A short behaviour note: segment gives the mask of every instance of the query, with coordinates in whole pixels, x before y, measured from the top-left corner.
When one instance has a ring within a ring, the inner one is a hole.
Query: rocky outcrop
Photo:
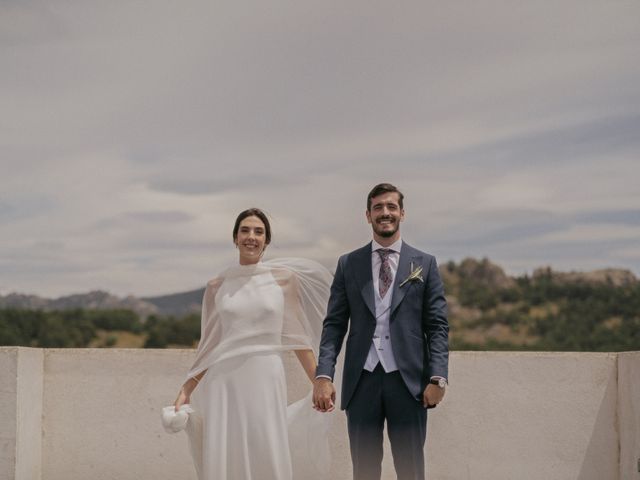
[[[604,283],[619,287],[635,284],[639,280],[630,270],[609,268],[585,272],[558,272],[554,271],[549,267],[543,267],[535,270],[532,277],[533,279],[550,278],[556,283],[562,284],[583,282],[586,283]]]

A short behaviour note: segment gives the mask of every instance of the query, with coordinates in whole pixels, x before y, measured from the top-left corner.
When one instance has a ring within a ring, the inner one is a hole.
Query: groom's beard
[[[386,238],[392,237],[398,230],[399,226],[399,222],[395,218],[387,219],[389,218],[379,219],[380,220],[391,220],[392,222],[390,225],[394,228],[387,230],[375,228],[379,226],[378,220],[374,224],[374,232],[381,237]]]

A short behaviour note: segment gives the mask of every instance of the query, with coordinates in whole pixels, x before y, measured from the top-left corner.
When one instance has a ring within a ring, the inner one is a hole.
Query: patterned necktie
[[[377,251],[380,256],[381,262],[379,274],[379,293],[381,298],[383,298],[389,289],[391,285],[392,281],[392,275],[391,268],[389,262],[389,255],[392,251],[389,249],[378,249]]]

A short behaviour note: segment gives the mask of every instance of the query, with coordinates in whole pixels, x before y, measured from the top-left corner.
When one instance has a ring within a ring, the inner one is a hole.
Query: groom
[[[373,241],[339,259],[324,322],[314,389],[314,407],[321,411],[333,411],[336,392],[332,382],[337,358],[348,329],[340,408],[346,409],[354,480],[380,480],[383,452],[383,427],[386,419],[396,473],[399,480],[424,480],[424,445],[426,436],[427,408],[435,407],[444,397],[448,372],[448,326],[444,293],[435,258],[408,245],[401,239],[399,227],[404,218],[403,194],[391,184],[383,183],[374,187],[368,195],[366,217],[373,230]]]

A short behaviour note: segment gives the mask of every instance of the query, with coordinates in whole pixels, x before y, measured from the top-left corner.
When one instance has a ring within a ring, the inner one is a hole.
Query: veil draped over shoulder
[[[200,341],[194,362],[186,377],[191,378],[206,370],[209,374],[232,360],[259,354],[311,349],[317,359],[321,332],[328,301],[332,275],[326,268],[314,261],[298,258],[281,258],[250,265],[240,265],[229,268],[208,283],[203,298]],[[320,478],[329,472],[330,464],[328,437],[331,415],[312,410],[312,391],[305,397],[287,407],[288,436],[294,479]],[[196,465],[202,465],[203,445],[202,419],[194,397],[195,412],[191,414],[186,430]],[[252,298],[259,299],[261,305],[268,305],[257,316],[252,308]],[[238,297],[238,302],[231,313],[223,307]],[[240,320],[229,321],[230,315],[236,315]],[[242,413],[242,403],[236,406],[238,412]],[[233,296],[242,289],[242,295]],[[198,394],[197,388],[193,396]]]

